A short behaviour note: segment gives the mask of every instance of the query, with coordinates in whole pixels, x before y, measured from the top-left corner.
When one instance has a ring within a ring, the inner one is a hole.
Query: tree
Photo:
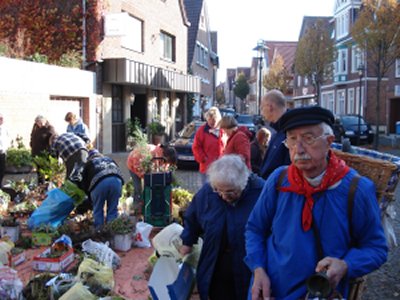
[[[220,105],[224,104],[225,102],[225,98],[224,89],[222,85],[216,88],[216,102]]]
[[[316,92],[318,101],[320,100],[320,89],[322,85],[328,78],[332,76],[333,68],[333,63],[336,57],[336,55],[333,38],[331,39],[328,25],[322,20],[318,20],[314,25],[308,29],[303,37],[299,40],[295,57],[295,72],[302,76],[306,76],[313,85]]]
[[[286,68],[284,64],[284,60],[282,56],[278,54],[277,56],[271,64],[268,73],[263,80],[263,85],[267,90],[277,89],[283,92],[283,93],[287,93],[289,89],[289,85],[291,80],[291,77],[289,72]]]
[[[236,97],[240,98],[242,101],[246,98],[249,93],[250,89],[247,79],[244,73],[242,72],[243,73],[239,73],[237,79],[235,83],[235,86],[233,90]]]
[[[101,41],[102,19],[103,2],[96,0],[85,0],[85,9],[83,9],[81,0],[70,0],[66,1],[58,0],[0,0],[0,43],[6,55],[15,58],[28,59],[35,60],[35,57],[45,56],[49,63],[54,63],[58,64],[60,60],[67,64],[78,54],[82,53],[83,33],[83,18],[85,18],[86,24],[85,37],[86,35],[86,61],[96,61],[98,48]]]
[[[368,69],[373,72],[377,79],[376,90],[376,132],[374,142],[374,149],[378,149],[379,145],[379,130],[381,109],[380,105],[381,87],[382,79],[387,73],[390,67],[394,64],[396,59],[400,57],[400,4],[395,0],[365,0],[362,7],[358,18],[351,31],[353,39],[357,43],[359,48],[366,54]]]

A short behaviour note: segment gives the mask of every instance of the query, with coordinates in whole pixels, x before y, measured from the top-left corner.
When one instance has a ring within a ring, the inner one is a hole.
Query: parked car
[[[374,138],[374,134],[372,129],[370,125],[365,121],[363,117],[355,114],[349,115],[339,115],[335,117],[334,131],[335,137],[335,142],[342,142],[342,138],[348,138],[352,145],[365,144],[371,144]],[[358,135],[359,137],[359,144],[358,141]]]
[[[223,116],[230,115],[235,116],[236,114],[235,110],[231,108],[220,108],[219,110],[221,114],[221,116]]]
[[[247,128],[252,134],[254,139],[254,137],[256,133],[256,129],[257,130],[253,120],[254,120],[252,115],[242,114],[236,114],[235,118],[236,118],[237,121],[239,126],[242,126],[247,127]]]
[[[178,157],[178,168],[187,167],[194,168],[198,168],[198,164],[195,160],[192,150],[193,143],[195,134],[201,125],[202,125],[206,122],[198,121],[193,121],[188,124],[180,131],[177,134],[176,138],[170,142],[170,145],[175,148]]]

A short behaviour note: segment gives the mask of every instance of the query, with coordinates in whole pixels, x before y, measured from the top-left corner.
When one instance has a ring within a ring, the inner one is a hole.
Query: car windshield
[[[362,125],[366,123],[362,117],[360,118],[357,116],[344,116],[343,115],[342,120],[343,125],[348,126],[357,125],[360,119],[360,125]]]
[[[198,123],[190,123],[181,130],[178,134],[179,137],[184,138],[191,139],[189,138],[194,138],[194,136],[197,130],[202,124]]]
[[[241,124],[246,124],[253,123],[253,119],[251,115],[238,115],[236,118],[237,122]]]

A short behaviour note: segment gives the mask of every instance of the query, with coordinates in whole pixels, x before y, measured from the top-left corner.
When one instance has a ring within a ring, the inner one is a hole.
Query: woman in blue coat
[[[202,236],[203,244],[197,270],[197,286],[201,299],[227,299],[231,300],[238,299],[246,299],[247,292],[250,284],[251,273],[243,260],[245,256],[244,231],[248,217],[254,206],[262,189],[264,183],[263,179],[251,173],[239,155],[225,155],[211,164],[207,172],[208,180],[195,196],[184,215],[184,229],[181,235],[183,245],[180,251],[182,255],[190,254],[193,244],[197,243],[198,238]]]

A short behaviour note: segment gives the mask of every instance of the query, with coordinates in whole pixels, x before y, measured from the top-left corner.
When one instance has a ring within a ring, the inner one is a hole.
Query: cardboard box
[[[50,252],[52,248],[48,248],[39,255],[34,257],[32,263],[33,269],[38,271],[53,272],[60,272],[66,269],[68,265],[70,265],[74,260],[74,255],[73,248],[68,247],[68,251],[61,256],[56,258],[50,258],[46,257]]]
[[[193,268],[189,264],[183,263],[180,268],[178,264],[173,258],[169,257],[161,256],[157,261],[153,269],[153,271],[149,280],[148,285],[151,295],[154,300],[160,299],[183,300],[189,299],[193,288],[195,276]]]

